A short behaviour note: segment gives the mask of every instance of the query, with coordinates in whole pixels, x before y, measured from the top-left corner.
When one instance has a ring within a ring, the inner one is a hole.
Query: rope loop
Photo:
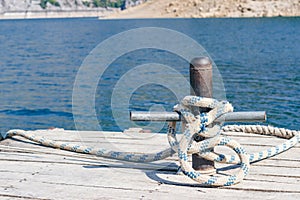
[[[240,170],[235,174],[228,176],[214,176],[204,175],[199,172],[194,170],[191,165],[188,161],[188,149],[189,147],[188,140],[192,139],[187,137],[187,131],[186,131],[183,138],[180,142],[179,146],[178,155],[182,172],[190,178],[204,185],[215,186],[229,186],[235,184],[239,182],[248,174],[250,166],[249,157],[245,150],[239,143],[234,140],[221,136],[214,138],[209,139],[199,142],[199,147],[198,151],[200,154],[213,147],[218,146],[226,146],[232,148],[237,154],[240,160]]]
[[[198,136],[205,138],[209,138],[214,137],[219,134],[220,130],[220,124],[214,123],[214,120],[218,118],[222,115],[229,112],[233,112],[233,107],[229,102],[225,101],[219,101],[215,99],[195,96],[186,96],[181,102],[181,104],[174,107],[174,110],[181,113],[181,115],[185,124],[189,124],[189,128],[191,132],[197,133]],[[199,108],[207,108],[211,110],[206,113],[199,113]],[[218,125],[215,127],[213,126]]]
[[[179,143],[176,138],[175,129],[176,122],[170,122],[168,128],[169,142],[173,150],[174,150],[178,153],[181,169],[185,175],[201,184],[214,186],[227,185],[231,185],[243,179],[246,174],[247,176],[249,169],[249,157],[244,149],[235,141],[224,137],[220,137],[221,124],[214,123],[215,119],[226,113],[234,111],[232,105],[226,101],[219,101],[215,99],[195,96],[187,96],[180,102],[182,103],[174,107],[174,111],[180,112],[183,119],[183,124],[185,124],[183,135]],[[188,156],[193,153],[206,154],[212,150],[216,145],[224,145],[230,147],[237,153],[240,160],[240,168],[241,168],[237,174],[229,176],[220,176],[222,177],[202,175],[200,172],[194,170],[188,162]],[[207,108],[211,110],[206,113],[199,113],[199,108]],[[200,142],[195,142],[195,137],[200,137],[206,139]]]
[[[180,113],[182,117],[182,125],[184,130],[189,130],[189,133],[193,135],[193,138],[197,137],[206,138],[210,138],[215,137],[220,134],[221,128],[221,124],[215,123],[214,124],[214,120],[218,118],[222,115],[229,112],[233,112],[233,107],[229,102],[225,101],[219,101],[215,99],[195,96],[186,96],[179,105],[174,106],[174,110]],[[177,152],[179,143],[176,137],[176,122],[169,122],[168,127],[168,140],[170,145],[173,150]],[[207,108],[211,110],[206,113],[199,113],[199,108]]]

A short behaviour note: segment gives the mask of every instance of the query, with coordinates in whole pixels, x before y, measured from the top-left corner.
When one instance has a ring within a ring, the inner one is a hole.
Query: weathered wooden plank
[[[225,199],[253,199],[253,197],[260,199],[278,199],[283,198],[300,199],[300,191],[299,146],[273,158],[256,163],[251,166],[250,173],[242,183],[232,187],[210,188],[199,187],[192,181],[184,176],[174,175],[177,168],[176,156],[154,163],[142,165],[100,158],[34,145],[30,142],[21,142],[14,140],[8,139],[0,142],[0,198],[7,199],[11,198],[46,199],[122,199],[177,199],[188,198],[217,199],[221,197]],[[71,131],[52,130],[54,131],[38,131],[34,133],[54,139],[67,141],[71,143],[81,141],[80,136],[84,135],[87,139],[84,144],[115,147],[119,150],[149,151],[161,150],[168,146],[166,135],[143,133],[142,137],[133,133],[127,135],[123,133],[85,132],[81,134]],[[267,136],[256,136],[231,133],[230,137],[234,138],[241,142],[248,151],[258,151],[280,143],[284,140]],[[221,173],[231,173],[237,169],[225,168]],[[221,149],[225,152],[232,152],[227,149]],[[217,165],[224,168],[228,165]]]
[[[75,131],[70,131],[52,130],[47,131],[38,131],[32,132],[39,135],[43,135],[48,138],[71,143],[75,142],[77,144],[87,145],[89,146],[106,148],[124,151],[145,151],[148,149],[144,147],[151,145],[152,152],[158,151],[168,147],[167,139],[165,135],[158,134],[140,133],[136,134],[136,136],[129,135],[122,133],[114,133],[96,132],[90,131],[79,134]],[[264,136],[249,134],[229,133],[231,138],[235,139],[243,145],[243,146],[253,146],[255,150],[260,149],[269,148],[275,145],[280,144],[286,140],[278,138],[268,136]],[[297,145],[295,148],[299,149],[300,145]],[[246,147],[250,150],[251,153],[251,147]],[[121,149],[123,145],[125,148]],[[11,147],[14,144],[10,144]]]
[[[99,160],[100,162],[102,158],[97,158],[92,156],[81,154],[71,153],[73,152],[62,151],[55,149],[43,147],[43,151],[39,151],[36,153],[44,152],[47,154],[43,156],[42,155],[38,155],[38,159],[39,158],[44,161],[51,162],[51,158],[51,154],[56,154],[64,156],[70,156],[73,160],[74,157],[77,158]],[[293,168],[297,168],[299,165],[299,161],[295,160],[281,160],[277,158],[277,155],[275,158],[269,159],[256,163],[254,164],[258,166],[276,167]],[[0,158],[3,157],[2,159],[12,159],[18,160],[18,159],[22,160],[27,159],[32,158],[32,159],[36,158],[36,155],[32,155],[27,153],[24,154],[20,148],[19,152],[11,152],[10,156],[9,158],[5,155],[9,153],[8,152],[4,152],[5,153],[0,154]],[[176,162],[177,160],[176,156],[166,160],[170,162]],[[290,154],[290,153],[293,149],[289,151],[282,154]],[[120,161],[110,160],[108,161],[113,162],[118,162]],[[55,158],[56,163],[59,159]],[[33,152],[35,152],[35,149],[33,149]],[[109,160],[105,159],[103,160],[107,161]],[[63,160],[64,163],[67,160]],[[28,157],[30,158],[25,158]],[[66,159],[65,157],[63,158]],[[3,147],[2,150],[3,151]]]
[[[109,164],[123,163],[123,165],[139,168],[149,169],[163,168],[169,171],[176,171],[178,162],[176,156],[171,159],[166,159],[163,161],[156,161],[155,163],[135,164],[137,163],[122,162],[115,160],[107,159],[86,155],[66,152],[53,149],[53,153],[54,155],[48,153],[46,154],[41,153],[39,154],[35,153],[11,152],[3,152],[0,154],[0,158],[3,162],[4,160],[8,161],[35,162],[42,162],[53,163],[60,164],[58,163],[72,164],[83,165],[81,164],[94,165],[106,163],[109,167]],[[254,174],[253,167],[266,167],[266,171],[270,171],[269,168],[280,171],[278,174],[285,172],[288,173],[294,168],[298,169],[300,161],[288,160],[282,160],[275,158],[277,159],[268,159],[252,164],[251,172]],[[217,168],[226,167],[227,165],[220,164],[216,163]],[[263,173],[264,171],[259,170],[259,173]],[[56,151],[60,152],[57,154],[54,153]]]
[[[145,143],[136,144],[137,142],[138,141],[132,140],[128,140],[127,143],[123,144],[119,144],[115,141],[116,144],[112,146],[110,145],[106,147],[113,150],[117,144],[118,148],[114,150],[124,150],[120,147],[125,145],[125,150],[138,151],[146,152],[144,151],[146,150],[148,145],[144,144]],[[298,163],[295,164],[291,163],[287,163],[287,162],[294,161],[299,161],[300,159],[298,155],[297,157],[297,148],[294,148],[284,153],[273,158],[268,160],[273,161],[276,165],[276,160],[280,159],[281,158],[287,160],[286,164],[291,165],[298,165]],[[268,148],[263,146],[263,147],[259,145],[255,146],[250,145],[252,146],[245,145],[246,148],[248,152],[251,152],[261,150]],[[21,146],[23,145],[27,147],[32,147],[32,145],[26,143],[14,142],[16,141],[7,142],[10,140],[6,140],[7,145],[14,146]],[[53,149],[47,149],[47,148],[40,146],[34,146],[35,148],[39,148],[44,150],[46,149],[50,151],[51,153],[55,150]],[[178,159],[175,157],[171,157],[173,158],[169,158],[166,160],[174,160]],[[232,153],[232,152],[223,150],[222,153]],[[165,148],[159,147],[157,151],[161,150]],[[63,150],[64,154],[70,153]],[[97,147],[104,147],[98,144],[97,144]],[[264,143],[266,141],[262,140],[259,142]],[[119,135],[123,135],[119,133],[120,134],[114,134],[115,136]],[[133,143],[134,144],[138,145],[133,147]],[[46,132],[53,132],[51,131],[43,131]],[[162,137],[160,138],[165,137],[160,135],[160,136]],[[75,155],[71,153],[70,155]],[[126,144],[130,144],[129,146]],[[57,152],[61,152],[63,151],[59,151]],[[74,131],[71,132],[74,133]],[[249,141],[248,138],[247,141]],[[270,165],[269,162],[268,165]],[[156,151],[151,151],[154,152]]]
[[[114,160],[105,160],[92,161],[87,159],[67,157],[58,157],[54,155],[42,155],[34,156],[30,155],[25,156],[21,154],[22,155],[12,155],[9,159],[5,154],[4,157],[1,153],[1,160],[4,161],[22,162],[27,163],[31,165],[30,163],[39,163],[39,162],[43,163],[71,165],[88,166],[92,167],[93,166],[98,167],[98,166],[102,167],[123,168],[147,169],[151,169],[155,170],[159,169],[165,171],[171,171],[175,172],[177,168],[176,164],[172,162],[165,162],[154,164],[153,163],[147,164],[139,164],[124,162],[126,163],[117,161],[113,162]],[[299,171],[297,166],[285,166],[287,167],[272,165],[258,165],[258,162],[252,165],[250,170],[251,174],[262,175],[268,176],[273,179],[273,175],[276,177],[293,177],[298,179],[300,176]],[[269,160],[265,160],[264,163]],[[221,167],[221,165],[217,167]]]
[[[61,141],[72,142],[95,143],[107,143],[112,142],[110,143],[130,144],[134,145],[135,144],[139,145],[140,144],[148,144],[162,146],[167,146],[167,139],[165,134],[137,133],[135,136],[122,133],[98,132],[88,131],[81,134],[75,131],[64,131],[66,132],[60,131],[51,130],[47,131],[31,131],[32,133],[43,136],[47,137],[47,138]],[[232,133],[228,133],[229,137],[238,140],[241,144],[266,146],[267,147],[280,144],[286,140],[274,137],[250,134]],[[298,144],[296,148],[300,148]],[[179,138],[181,137],[179,134]]]
[[[149,151],[149,144],[153,143],[153,141],[149,141],[147,140],[144,142],[140,140],[139,141],[133,140],[129,140],[128,139],[126,143],[119,143],[119,141],[114,140],[110,140],[108,141],[106,140],[101,143],[97,141],[94,142],[96,143],[90,143],[86,144],[84,141],[83,145],[87,145],[91,146],[96,147],[106,148],[118,151],[125,151],[142,152],[146,152],[151,153],[155,152],[168,148],[168,144],[167,141],[161,142],[163,144],[157,145],[151,145],[151,149]],[[243,145],[249,153],[267,149],[268,148],[275,145],[277,143],[273,144],[269,144],[274,142],[276,138],[271,138],[266,141],[266,139],[258,141],[261,143],[257,143],[254,145],[250,144],[245,144]],[[278,155],[274,158],[279,158],[287,160],[296,160],[300,161],[300,156],[298,156],[299,145],[297,145],[297,146],[289,150],[288,153],[286,152],[280,155]],[[25,147],[32,147],[32,145],[28,145],[28,141],[23,139],[21,140],[23,140],[27,142],[27,143],[22,143],[9,140],[5,140],[5,144],[10,146]],[[36,148],[45,149],[44,147],[40,146],[33,146]],[[250,138],[246,138],[245,143],[250,140],[252,139]],[[278,139],[281,141],[277,144],[282,144],[282,139]],[[164,136],[160,136],[160,138],[164,138]],[[268,143],[268,146],[265,146],[266,143]],[[75,144],[80,144],[76,142],[75,142]],[[157,139],[154,140],[157,142]],[[74,142],[70,142],[68,143],[72,143]],[[29,143],[32,144],[30,141]],[[229,151],[224,151],[227,152]]]
[[[279,180],[269,179],[269,177],[259,178],[256,176],[249,175],[247,178],[240,183],[236,185],[228,187],[222,187],[222,189],[233,189],[249,191],[271,192],[280,193],[291,193],[298,194],[299,197],[300,195],[300,189],[298,180],[295,178],[289,178],[289,180],[287,180],[283,181],[283,179]],[[154,177],[153,179],[159,180],[161,183],[177,185],[194,186],[198,186],[193,181],[184,176],[173,175],[173,174],[162,172],[153,172],[156,173],[151,175]]]
[[[271,195],[277,198],[286,196],[284,193],[288,194],[288,196],[295,199],[300,196],[297,192],[290,190],[286,192],[282,190],[265,190],[260,187],[244,189],[240,187],[235,188],[235,191],[230,188],[221,188],[217,189],[213,188],[201,188],[189,187],[190,185],[181,183],[190,181],[185,177],[171,174],[159,174],[155,171],[145,171],[141,172],[133,169],[122,170],[117,170],[112,174],[101,173],[101,176],[96,176],[98,171],[107,170],[104,172],[110,172],[106,169],[91,168],[92,172],[88,173],[83,172],[79,173],[74,173],[75,169],[59,168],[54,171],[55,165],[45,167],[45,172],[49,172],[53,171],[60,172],[55,176],[51,177],[47,174],[40,173],[30,176],[31,175],[16,177],[17,183],[13,180],[4,179],[0,179],[0,186],[5,180],[5,184],[12,188],[10,191],[20,190],[19,195],[42,198],[48,195],[48,198],[61,198],[59,191],[73,191],[70,193],[64,193],[64,198],[71,199],[69,198],[84,199],[110,198],[114,199],[119,198],[139,198],[143,196],[150,199],[157,198],[171,198],[179,199],[183,197],[188,198],[193,198],[214,199],[219,197],[231,199],[237,198],[243,198],[250,199],[248,195],[260,195],[261,199],[266,198]],[[127,180],[124,174],[120,175],[123,171],[130,175]],[[157,180],[155,176],[161,177],[163,175],[167,176]],[[176,181],[172,183],[172,177],[179,182],[177,185]],[[37,191],[33,192],[33,188],[38,188]],[[184,181],[178,181],[178,179],[184,179]],[[59,188],[58,192],[55,188]],[[93,196],[93,194],[97,194],[97,196]],[[190,186],[195,186],[194,184]]]
[[[55,140],[70,142],[74,142],[95,143],[99,143],[103,144],[108,142],[115,143],[136,145],[143,144],[150,144],[156,146],[167,146],[167,138],[165,134],[145,133],[132,133],[128,134],[119,132],[120,133],[112,132],[101,132],[89,131],[82,133],[75,131],[69,131],[57,130],[53,130],[41,131],[31,131],[32,133],[45,136]],[[280,144],[286,140],[284,139],[271,136],[266,136],[254,134],[236,133],[229,133],[231,132],[225,134],[238,141],[242,144],[253,145],[253,146],[257,145],[269,147]],[[295,148],[300,148],[299,143]],[[179,133],[179,139],[181,136]]]
[[[52,197],[46,199],[171,199],[187,199],[198,198],[210,200],[220,199],[218,198],[227,199],[253,199],[254,196],[257,199],[276,199],[280,198],[291,199],[295,199],[299,198],[299,195],[294,193],[278,193],[261,191],[241,190],[213,189],[189,187],[181,187],[163,184],[152,190],[137,190],[129,188],[121,188],[109,186],[87,185],[78,185],[70,183],[69,184],[52,182],[45,182],[40,183],[38,182],[35,186],[40,189],[34,193],[30,192],[33,188],[30,188],[18,185],[18,189],[22,191],[29,191],[23,196],[41,198],[45,199],[45,195]],[[61,191],[70,191],[68,192],[64,192],[62,196]],[[43,191],[48,191],[47,194],[43,193]]]

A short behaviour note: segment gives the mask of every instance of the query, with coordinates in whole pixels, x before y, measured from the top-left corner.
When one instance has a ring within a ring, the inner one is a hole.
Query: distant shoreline
[[[293,16],[294,15],[288,16],[275,15],[273,16],[240,16],[210,17],[171,17],[167,16],[149,17],[147,16],[143,17],[139,16],[135,18],[136,17],[118,17],[116,16],[118,15],[111,11],[106,12],[100,11],[43,11],[31,12],[33,11],[27,12],[19,12],[13,11],[15,12],[8,12],[4,14],[0,15],[0,20],[34,19],[48,19],[67,18],[65,19],[72,18],[97,18],[101,20],[107,20],[130,19],[179,19],[212,18],[261,18],[282,17],[286,18],[291,17],[300,17],[299,15]]]
[[[129,8],[125,10],[121,10],[116,8],[105,8],[87,9],[65,10],[51,10],[11,11],[7,11],[0,14],[0,20],[7,19],[40,19],[63,18],[89,18],[93,17],[98,18],[102,20],[109,19],[151,19],[184,18],[252,18],[275,17],[300,17],[300,5],[299,8],[299,12],[280,12],[268,11],[264,10],[259,12],[258,11],[246,12],[227,11],[226,13],[222,12],[212,12],[214,11],[203,12],[196,14],[191,14],[187,15],[185,12],[177,14],[173,12],[169,13],[165,13],[161,10],[159,13],[157,3],[160,1],[150,1],[141,5]]]
[[[92,17],[101,18],[107,15],[109,15],[117,11],[112,9],[111,10],[99,9],[94,9],[92,10],[71,10],[73,11],[67,10],[60,10],[32,11],[11,11],[0,14],[0,20],[7,19],[37,19],[66,18],[88,18]]]
[[[107,8],[101,7],[88,8],[82,5],[63,5],[59,8],[51,6],[47,7],[47,9],[41,9],[38,4],[32,3],[22,7],[20,2],[18,3],[8,4],[0,9],[0,19],[30,19],[53,18],[74,18],[97,17],[101,19],[141,19],[156,18],[154,19],[167,18],[249,18],[272,17],[300,17],[300,7],[299,0],[234,0],[217,1],[205,0],[148,0],[135,6],[130,6],[124,10],[108,7]]]

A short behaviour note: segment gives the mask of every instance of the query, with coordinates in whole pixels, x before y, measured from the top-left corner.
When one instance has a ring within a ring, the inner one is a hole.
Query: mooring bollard
[[[212,64],[211,60],[207,57],[197,57],[199,58],[194,58],[190,63],[190,78],[191,92],[190,90],[191,95],[194,95],[203,97],[212,98],[213,97],[212,70]],[[203,158],[198,155],[200,154],[193,154],[192,157],[192,166],[195,170],[199,170],[205,172],[212,172],[215,170],[214,163],[213,161],[210,161]],[[195,108],[195,110],[193,110],[195,116],[196,115],[200,113],[198,112],[207,112],[210,110],[207,108]],[[198,142],[204,140],[204,138],[198,137],[194,138]]]
[[[212,75],[212,63],[208,57],[199,57],[192,60],[190,64],[190,83],[191,87],[190,94],[198,96],[212,98],[213,94]],[[184,122],[182,119],[181,114],[177,112],[155,112],[135,111],[131,111],[130,114],[130,120],[135,121],[182,121],[182,127],[185,127]],[[231,122],[261,122],[266,121],[266,111],[252,111],[250,112],[232,112],[223,114],[219,118],[215,119],[214,123]],[[192,154],[192,165],[195,170],[203,171],[201,173],[211,173],[215,172],[214,162],[206,160],[201,157],[197,154]],[[194,115],[197,115],[201,112],[207,112],[211,111],[207,108],[202,108],[196,107],[192,110]],[[196,137],[195,140],[200,142],[206,138]]]

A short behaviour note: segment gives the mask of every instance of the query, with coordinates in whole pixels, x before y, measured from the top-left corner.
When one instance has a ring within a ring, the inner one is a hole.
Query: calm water
[[[140,20],[101,21],[96,19],[64,19],[30,20],[0,20],[0,132],[15,128],[27,129],[37,129],[53,127],[59,127],[67,129],[75,129],[72,111],[72,94],[73,86],[78,69],[89,52],[101,42],[113,35],[131,29],[141,27],[162,27],[171,29],[184,33],[198,42],[205,48],[215,62],[223,78],[226,91],[227,98],[238,111],[266,110],[268,114],[268,123],[277,126],[300,130],[300,120],[299,116],[300,100],[300,18],[269,18],[267,19],[192,19]],[[119,130],[125,128],[117,126],[112,116],[111,105],[112,90],[122,76],[134,66],[152,62],[164,64],[173,67],[188,78],[188,63],[177,56],[164,51],[153,49],[141,49],[119,57],[103,75],[97,87],[95,102],[98,120],[104,130]],[[172,106],[177,103],[171,91],[165,88],[157,85],[147,85],[138,89],[132,96],[129,107],[132,110],[147,110],[154,105],[162,106],[167,110],[172,110]],[[128,116],[124,116],[124,121],[128,120]],[[83,116],[82,120],[89,120]],[[87,130],[92,128],[86,125]]]

